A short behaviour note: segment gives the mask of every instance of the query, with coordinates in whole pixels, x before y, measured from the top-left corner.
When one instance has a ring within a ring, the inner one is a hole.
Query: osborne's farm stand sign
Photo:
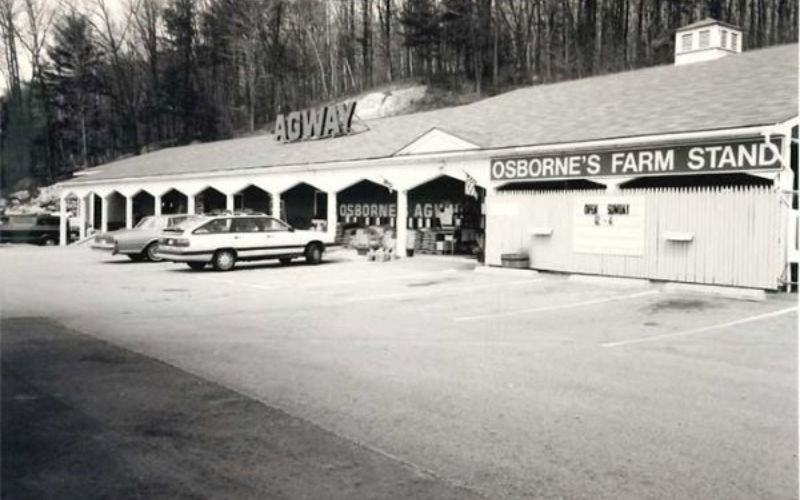
[[[623,150],[612,150],[588,154],[584,153],[562,153],[496,158],[491,160],[491,179],[499,181],[526,180],[547,180],[600,177],[662,175],[680,175],[696,173],[730,173],[746,171],[780,170],[781,166],[781,139],[777,138],[767,142],[762,137],[734,141]]]

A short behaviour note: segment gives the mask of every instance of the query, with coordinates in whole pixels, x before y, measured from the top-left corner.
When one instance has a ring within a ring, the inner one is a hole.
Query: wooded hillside
[[[31,177],[45,184],[70,175],[73,171],[163,146],[222,139],[263,128],[283,111],[298,109],[393,82],[416,78],[435,86],[490,95],[516,86],[546,83],[673,62],[674,29],[709,16],[744,28],[746,49],[797,41],[797,2],[793,0],[119,0],[125,7],[112,7],[111,0],[90,0],[82,9],[54,0],[0,0],[0,33],[3,49],[0,67],[8,85],[2,104],[0,155],[3,190],[12,190],[20,179]],[[32,78],[22,78],[19,61],[30,61]]]

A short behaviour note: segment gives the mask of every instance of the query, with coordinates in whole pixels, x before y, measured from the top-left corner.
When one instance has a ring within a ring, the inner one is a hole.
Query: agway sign
[[[275,130],[275,140],[279,142],[290,142],[315,138],[318,139],[332,137],[350,133],[356,102],[355,100],[323,107],[293,112],[286,116],[282,114],[277,116]]]
[[[540,180],[623,176],[676,175],[695,173],[728,173],[757,170],[779,170],[781,166],[780,155],[783,143],[781,138],[772,139],[771,143],[766,143],[762,137],[729,142],[624,150],[613,150],[595,153],[585,153],[519,156],[491,159],[491,179],[496,181],[509,180]]]

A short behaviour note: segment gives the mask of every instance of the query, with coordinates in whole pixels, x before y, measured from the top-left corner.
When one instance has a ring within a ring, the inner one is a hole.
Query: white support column
[[[234,195],[232,194],[226,194],[226,210],[232,213],[233,213],[235,208],[234,201]]]
[[[334,242],[336,237],[338,216],[337,213],[337,192],[327,192],[327,235],[330,242]]]
[[[82,240],[86,237],[87,220],[88,206],[87,200],[91,195],[85,195],[79,198],[79,219],[80,223],[79,232],[79,239]]]
[[[127,230],[133,227],[133,196],[125,196],[125,210],[126,218],[125,222]]]
[[[397,237],[396,245],[396,255],[399,257],[406,257],[407,255],[406,241],[408,232],[407,230],[408,218],[408,191],[398,191],[397,196],[396,230]]]
[[[60,246],[66,246],[67,242],[67,234],[68,216],[66,202],[66,195],[62,194],[60,200],[60,213],[59,242]]]
[[[154,195],[154,215],[158,216],[162,215],[162,196],[160,195]]]
[[[109,201],[106,196],[101,196],[101,226],[100,231],[104,233],[108,231],[108,217]]]
[[[187,198],[187,213],[191,215],[195,213],[195,209],[196,195],[188,195]]]
[[[270,192],[270,205],[271,203],[270,211],[270,215],[277,218],[280,218],[281,194],[278,192]]]

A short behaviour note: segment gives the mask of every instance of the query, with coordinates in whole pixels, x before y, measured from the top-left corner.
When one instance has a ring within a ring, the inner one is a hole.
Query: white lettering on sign
[[[343,203],[339,205],[338,213],[340,217],[371,217],[396,218],[396,205],[387,203]],[[461,205],[457,203],[447,202],[440,203],[415,203],[411,205],[409,212],[409,217],[418,218],[440,218],[445,217],[450,218],[453,214],[461,211]]]
[[[781,154],[785,138],[778,136],[766,141],[762,138],[742,139],[724,143],[645,148],[626,151],[608,151],[585,155],[559,153],[491,159],[491,180],[538,180],[604,176],[631,176],[677,174],[700,172],[712,172],[716,173],[736,171],[777,170],[782,169]]]
[[[338,136],[344,134],[350,133],[352,126],[352,122],[357,101],[349,101],[324,107],[289,113],[288,117],[282,114],[277,116],[274,135],[277,142],[290,142],[308,139],[318,139]]]

